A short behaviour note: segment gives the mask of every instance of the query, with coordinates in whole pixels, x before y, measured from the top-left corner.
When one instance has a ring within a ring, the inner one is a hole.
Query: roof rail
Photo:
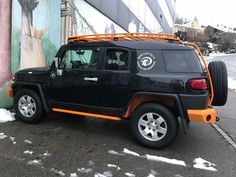
[[[70,36],[68,39],[68,43],[79,42],[92,42],[111,41],[115,41],[134,40],[151,40],[163,42],[176,43],[181,43],[181,40],[178,38],[173,34],[168,34],[150,33],[117,33],[115,34],[96,34],[88,35],[74,36]]]

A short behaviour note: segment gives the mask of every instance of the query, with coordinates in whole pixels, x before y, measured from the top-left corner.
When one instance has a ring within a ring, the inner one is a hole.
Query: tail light
[[[207,84],[205,79],[192,79],[188,81],[188,87],[193,90],[206,90],[207,88]]]

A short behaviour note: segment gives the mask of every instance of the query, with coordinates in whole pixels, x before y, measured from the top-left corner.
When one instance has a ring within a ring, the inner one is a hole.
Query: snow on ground
[[[107,171],[102,174],[100,173],[95,173],[94,177],[112,177],[113,175],[111,171]]]
[[[86,168],[88,169],[84,168],[78,168],[77,171],[81,173],[89,173],[93,172],[93,169],[91,168]]]
[[[36,160],[28,161],[27,164],[30,165],[41,165],[41,160],[34,159]]]
[[[127,154],[139,157],[140,155],[137,153],[129,150],[125,148],[124,147],[123,151],[126,155]]]
[[[32,155],[33,153],[33,151],[27,150],[23,152],[25,153],[23,154],[27,154]]]
[[[14,113],[13,113],[5,109],[1,108],[0,109],[0,123],[2,123],[10,121],[14,121],[15,119],[14,115],[16,114]]]
[[[164,157],[150,155],[146,154],[146,156],[147,160],[161,162],[172,164],[176,165],[185,166],[186,168],[186,164],[185,162],[181,160],[171,159]]]
[[[53,168],[52,167],[50,171],[57,175],[58,176],[65,176],[65,173],[62,171],[57,170]]]
[[[109,150],[108,153],[115,155],[124,156],[124,154],[123,153],[119,153],[119,152],[113,150]]]
[[[75,173],[71,173],[70,177],[77,177],[79,176]]]
[[[3,133],[0,133],[0,139],[3,139],[7,137],[8,136]]]
[[[124,174],[129,177],[135,177],[135,174],[127,172]]]
[[[158,176],[158,173],[156,171],[152,170],[151,171],[148,175],[147,177],[154,177]]]
[[[28,140],[24,140],[25,143],[28,144],[32,144],[32,142]]]
[[[13,143],[14,144],[16,144],[15,137],[9,137],[10,139]]]
[[[116,165],[112,164],[107,164],[107,167],[114,168],[116,168],[117,171],[120,170],[120,167]]]
[[[233,78],[228,77],[228,88],[231,89],[233,89],[236,93],[236,80],[231,79]]]
[[[193,166],[194,168],[206,170],[211,171],[217,171],[217,169],[213,167],[217,166],[215,164],[205,160],[199,157],[199,158],[194,159],[193,162],[194,163],[195,163]]]

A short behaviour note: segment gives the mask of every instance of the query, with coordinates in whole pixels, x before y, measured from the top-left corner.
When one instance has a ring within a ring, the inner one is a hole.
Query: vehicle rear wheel
[[[130,120],[130,125],[131,131],[137,141],[141,144],[148,147],[157,149],[162,148],[170,144],[176,138],[177,132],[177,122],[175,118],[171,112],[165,107],[164,106],[152,103],[148,103],[141,106],[136,109],[133,114]]]
[[[227,69],[225,63],[222,61],[216,61],[209,63],[208,68],[211,75],[213,85],[214,93],[214,98],[212,104],[214,106],[221,106],[225,105],[226,101],[227,101],[228,91],[228,82]]]
[[[42,118],[43,112],[42,102],[37,93],[29,89],[24,89],[17,91],[17,92],[14,97],[14,106],[16,114],[16,117],[20,120],[27,123],[35,123],[39,122]]]

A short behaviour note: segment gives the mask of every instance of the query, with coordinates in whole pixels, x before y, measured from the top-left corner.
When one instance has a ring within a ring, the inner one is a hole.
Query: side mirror
[[[58,58],[54,58],[53,61],[55,65],[56,68],[58,68],[59,64],[59,59]]]
[[[62,76],[63,72],[63,69],[61,69],[57,68],[57,76]]]

